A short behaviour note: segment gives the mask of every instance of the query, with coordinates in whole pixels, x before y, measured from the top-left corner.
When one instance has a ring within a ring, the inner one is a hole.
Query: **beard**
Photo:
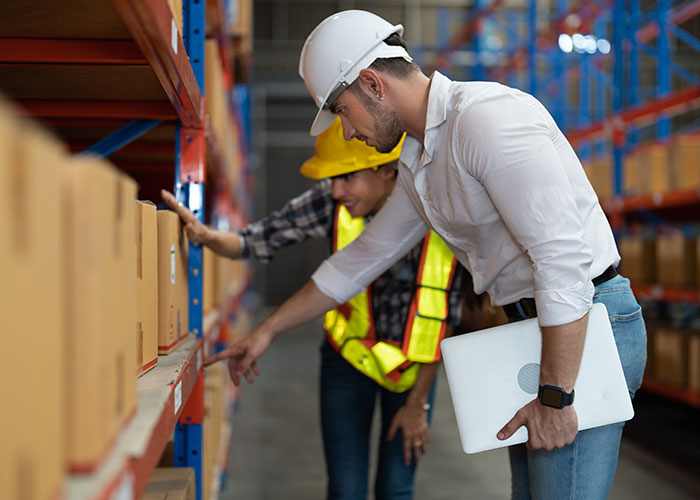
[[[377,107],[372,114],[374,119],[375,139],[376,144],[375,149],[380,153],[389,153],[399,144],[404,132],[403,127],[397,113],[392,110],[387,110]]]
[[[395,111],[386,109],[379,105],[375,100],[371,98],[360,89],[355,93],[363,104],[366,110],[372,117],[373,121],[375,149],[380,153],[386,154],[391,152],[399,143],[404,133],[404,127],[398,115]]]

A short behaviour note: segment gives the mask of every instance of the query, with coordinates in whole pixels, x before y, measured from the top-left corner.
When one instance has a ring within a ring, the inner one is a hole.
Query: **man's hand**
[[[512,436],[524,424],[528,430],[528,440],[526,444],[527,448],[531,450],[543,449],[550,451],[556,448],[561,448],[572,443],[578,433],[578,420],[576,412],[572,404],[561,409],[547,407],[541,404],[539,399],[535,399],[518,411],[515,415],[497,434],[498,440],[505,440]]]
[[[161,190],[161,197],[173,211],[177,213],[185,225],[184,228],[190,241],[197,244],[207,244],[211,238],[210,229],[199,221],[191,211],[186,207],[178,203],[174,195],[166,190]]]
[[[403,459],[406,466],[410,465],[412,454],[415,458],[416,463],[418,463],[423,454],[427,452],[430,436],[426,412],[420,404],[414,402],[409,398],[404,405],[397,412],[392,421],[387,434],[387,441],[393,440],[398,429],[401,429],[403,438]]]
[[[257,377],[259,373],[256,361],[269,347],[272,341],[272,337],[262,331],[258,326],[248,337],[237,342],[230,347],[206,359],[203,365],[207,366],[217,361],[227,359],[229,372],[231,379],[235,385],[240,385],[240,376],[244,376],[249,383],[253,383],[253,372]]]

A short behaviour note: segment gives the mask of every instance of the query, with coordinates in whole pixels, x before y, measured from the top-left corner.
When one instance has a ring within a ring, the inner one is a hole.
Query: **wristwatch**
[[[573,403],[575,391],[572,389],[571,393],[568,393],[563,389],[559,387],[548,385],[539,386],[538,398],[543,405],[557,409],[561,409]]]

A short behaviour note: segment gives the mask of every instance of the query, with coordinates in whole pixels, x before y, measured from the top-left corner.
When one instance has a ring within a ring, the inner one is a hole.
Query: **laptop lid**
[[[508,439],[500,442],[496,437],[497,433],[515,414],[519,409],[538,396],[541,353],[541,334],[536,318],[444,339],[441,343],[442,354],[463,449],[467,454],[527,442],[527,428],[523,426]],[[579,431],[631,419],[634,413],[606,308],[603,304],[594,304],[589,314],[588,327],[579,372],[574,386],[575,398],[573,405],[578,415]]]

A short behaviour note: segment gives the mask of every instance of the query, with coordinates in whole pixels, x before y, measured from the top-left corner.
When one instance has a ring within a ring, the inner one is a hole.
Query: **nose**
[[[334,178],[332,181],[332,197],[336,200],[340,200],[344,194],[345,191],[344,186],[344,181],[338,178]]]
[[[352,126],[349,120],[345,117],[341,115],[340,117],[342,126],[344,139],[348,141],[355,137],[357,133],[356,131]]]

